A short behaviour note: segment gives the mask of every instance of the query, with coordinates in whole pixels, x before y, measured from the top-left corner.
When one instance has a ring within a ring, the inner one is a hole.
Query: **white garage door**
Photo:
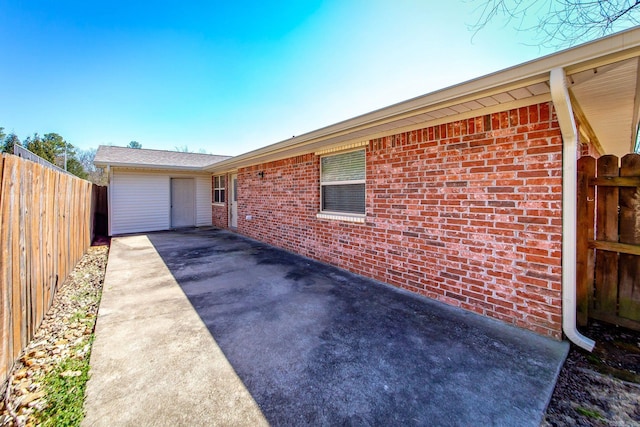
[[[161,230],[170,229],[170,180],[168,176],[139,173],[114,172],[110,183],[111,217],[111,235]]]

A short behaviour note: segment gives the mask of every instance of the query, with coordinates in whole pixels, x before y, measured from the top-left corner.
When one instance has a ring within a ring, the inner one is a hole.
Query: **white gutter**
[[[562,262],[562,306],[563,330],[568,339],[580,347],[588,351],[592,351],[595,345],[594,341],[582,335],[576,328],[576,248],[577,226],[577,208],[576,204],[577,192],[577,131],[566,81],[566,76],[563,68],[558,67],[551,70],[550,75],[550,83],[551,95],[563,138],[563,196],[562,205],[563,219]]]
[[[118,162],[94,162],[94,166],[103,168],[107,167],[150,170],[159,170],[163,171],[168,170],[175,171],[194,172],[194,173],[207,171],[203,168],[213,165],[209,164],[202,166],[185,166],[165,164],[150,164]]]

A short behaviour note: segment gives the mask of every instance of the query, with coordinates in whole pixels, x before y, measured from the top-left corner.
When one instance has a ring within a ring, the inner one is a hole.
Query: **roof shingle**
[[[229,156],[159,150],[147,149],[137,149],[124,147],[108,146],[99,146],[94,159],[95,166],[122,166],[152,168],[189,169],[199,169],[229,158]]]

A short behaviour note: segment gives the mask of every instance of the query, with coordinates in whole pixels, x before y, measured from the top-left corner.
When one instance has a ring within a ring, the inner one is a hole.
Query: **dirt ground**
[[[560,375],[551,401],[548,407],[543,426],[640,426],[640,332],[593,321],[588,327],[580,330],[584,335],[596,341],[596,346],[592,354],[573,345]]]
[[[640,426],[640,333],[598,322],[594,322],[580,332],[596,340],[597,344],[592,354],[573,346],[561,373],[542,426]],[[68,355],[67,347],[77,339],[92,333],[93,324],[78,322],[76,312],[84,311],[94,318],[97,312],[96,299],[84,297],[101,291],[107,259],[108,241],[102,241],[100,246],[93,246],[78,264],[70,277],[59,291],[51,309],[33,341],[24,351],[15,366],[11,376],[11,387],[7,388],[5,384],[0,387],[0,426],[36,425],[34,413],[46,405],[46,396],[41,395],[38,379],[58,363],[61,358]]]

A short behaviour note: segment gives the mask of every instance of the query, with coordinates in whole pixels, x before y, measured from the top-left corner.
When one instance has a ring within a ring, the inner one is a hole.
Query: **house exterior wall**
[[[208,226],[212,225],[210,207],[212,202],[211,187],[211,177],[208,175],[199,175],[194,177],[195,181],[196,203],[196,226]]]
[[[113,169],[109,186],[110,208],[110,235],[163,230],[168,230],[171,226],[171,188],[171,178],[194,178],[196,204],[195,209],[197,227],[211,225],[211,180],[209,174],[203,175],[166,171],[143,171],[135,170]]]
[[[599,149],[595,144],[590,141],[582,142],[578,145],[578,158],[586,156],[590,156],[595,158],[599,158],[602,154]]]
[[[601,152],[602,148],[599,143],[596,143],[588,137],[584,135],[582,131],[583,125],[577,118],[576,123],[578,131],[577,158],[578,159],[585,156],[590,156],[596,158],[598,158],[606,153]]]
[[[212,205],[212,225],[222,228],[228,228],[228,208],[226,203],[222,204],[216,204]]]
[[[561,338],[561,252],[562,144],[561,133],[549,102],[426,128],[368,141],[366,148],[366,220],[364,224],[316,218],[320,208],[319,181],[319,155],[309,154],[239,169],[239,215],[238,232],[269,243],[426,296],[556,338]],[[226,226],[224,212],[214,208],[214,225]]]
[[[228,207],[227,200],[229,196],[229,192],[227,187],[225,187],[225,195],[226,195],[224,203],[212,203],[212,208],[211,212],[212,220],[212,225],[222,228],[226,228],[229,226],[228,221]],[[214,190],[214,180],[215,176],[212,176],[211,178],[212,200],[214,200],[213,192]],[[225,173],[225,182],[228,187],[229,175]]]

